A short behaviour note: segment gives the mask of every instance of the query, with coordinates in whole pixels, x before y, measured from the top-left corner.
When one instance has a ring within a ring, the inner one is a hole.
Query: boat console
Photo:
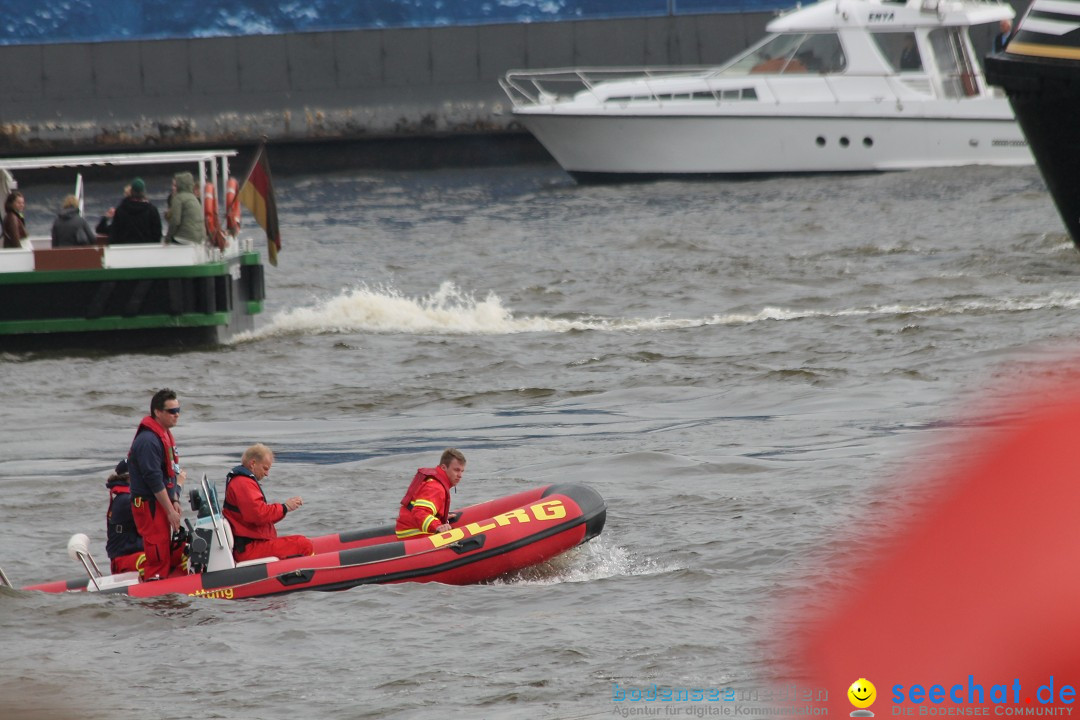
[[[198,489],[192,490],[188,496],[192,510],[198,514],[194,525],[186,520],[190,534],[189,557],[188,561],[189,573],[211,572],[276,561],[278,557],[269,557],[240,562],[236,562],[233,556],[234,538],[229,522],[224,518],[214,485],[209,483],[204,473]]]

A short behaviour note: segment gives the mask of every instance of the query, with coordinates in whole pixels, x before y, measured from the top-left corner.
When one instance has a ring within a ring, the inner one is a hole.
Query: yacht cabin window
[[[912,32],[874,32],[872,36],[878,48],[891,69],[895,72],[924,72],[923,60],[918,45],[916,35]]]
[[[979,65],[980,70],[984,70],[984,61],[985,57],[993,52],[993,45],[995,37],[1001,32],[999,24],[1001,20],[995,20],[987,23],[983,23],[971,26],[968,34],[974,51],[974,56]]]
[[[970,47],[962,30],[954,27],[932,29],[928,36],[937,68],[941,76],[942,90],[945,97],[955,98],[975,96],[979,94],[976,65],[971,56]]]
[[[721,71],[725,75],[740,75],[764,73],[773,74],[833,74],[843,72],[846,67],[846,58],[838,36],[834,33],[788,33],[773,36],[736,59]]]

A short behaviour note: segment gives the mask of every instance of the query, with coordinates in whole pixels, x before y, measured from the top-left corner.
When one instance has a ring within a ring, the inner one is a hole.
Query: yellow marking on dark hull
[[[1080,60],[1080,48],[1073,47],[1027,43],[1012,41],[1008,45],[1005,51],[1009,54],[1051,58]]]

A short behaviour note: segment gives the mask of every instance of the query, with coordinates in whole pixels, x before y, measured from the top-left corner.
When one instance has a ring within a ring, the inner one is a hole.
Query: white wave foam
[[[495,584],[534,584],[547,585],[570,582],[583,582],[618,576],[649,575],[685,569],[677,566],[664,567],[651,558],[634,555],[623,547],[610,545],[601,537],[538,565],[512,573],[496,581]]]
[[[432,294],[418,298],[410,297],[391,287],[356,287],[310,307],[297,308],[277,313],[267,326],[253,332],[237,335],[234,343],[284,335],[350,333],[359,332],[437,334],[507,334],[545,332],[561,333],[570,331],[647,332],[721,325],[740,325],[766,321],[788,321],[819,318],[908,314],[961,314],[969,312],[1013,312],[1055,308],[1074,309],[1080,307],[1080,294],[1057,292],[1040,297],[948,300],[932,303],[883,305],[843,309],[797,309],[766,307],[755,313],[730,313],[698,318],[678,318],[667,316],[648,318],[607,318],[592,316],[572,320],[539,316],[516,317],[493,291],[481,300],[446,281]]]
[[[444,282],[435,293],[421,298],[408,297],[394,288],[357,287],[313,306],[293,309],[277,314],[265,328],[237,336],[236,342],[290,334],[348,333],[357,332],[396,332],[426,334],[509,334],[539,332],[566,332],[574,330],[647,330],[702,325],[701,320],[679,320],[667,318],[616,320],[594,317],[572,320],[535,316],[515,317],[495,293],[490,292],[481,300],[459,289],[452,282]]]

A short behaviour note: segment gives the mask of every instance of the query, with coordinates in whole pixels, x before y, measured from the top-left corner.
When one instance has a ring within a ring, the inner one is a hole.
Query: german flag
[[[236,198],[247,207],[267,235],[269,260],[272,265],[277,266],[277,255],[282,246],[270,169],[264,143],[261,143],[245,181]]]

